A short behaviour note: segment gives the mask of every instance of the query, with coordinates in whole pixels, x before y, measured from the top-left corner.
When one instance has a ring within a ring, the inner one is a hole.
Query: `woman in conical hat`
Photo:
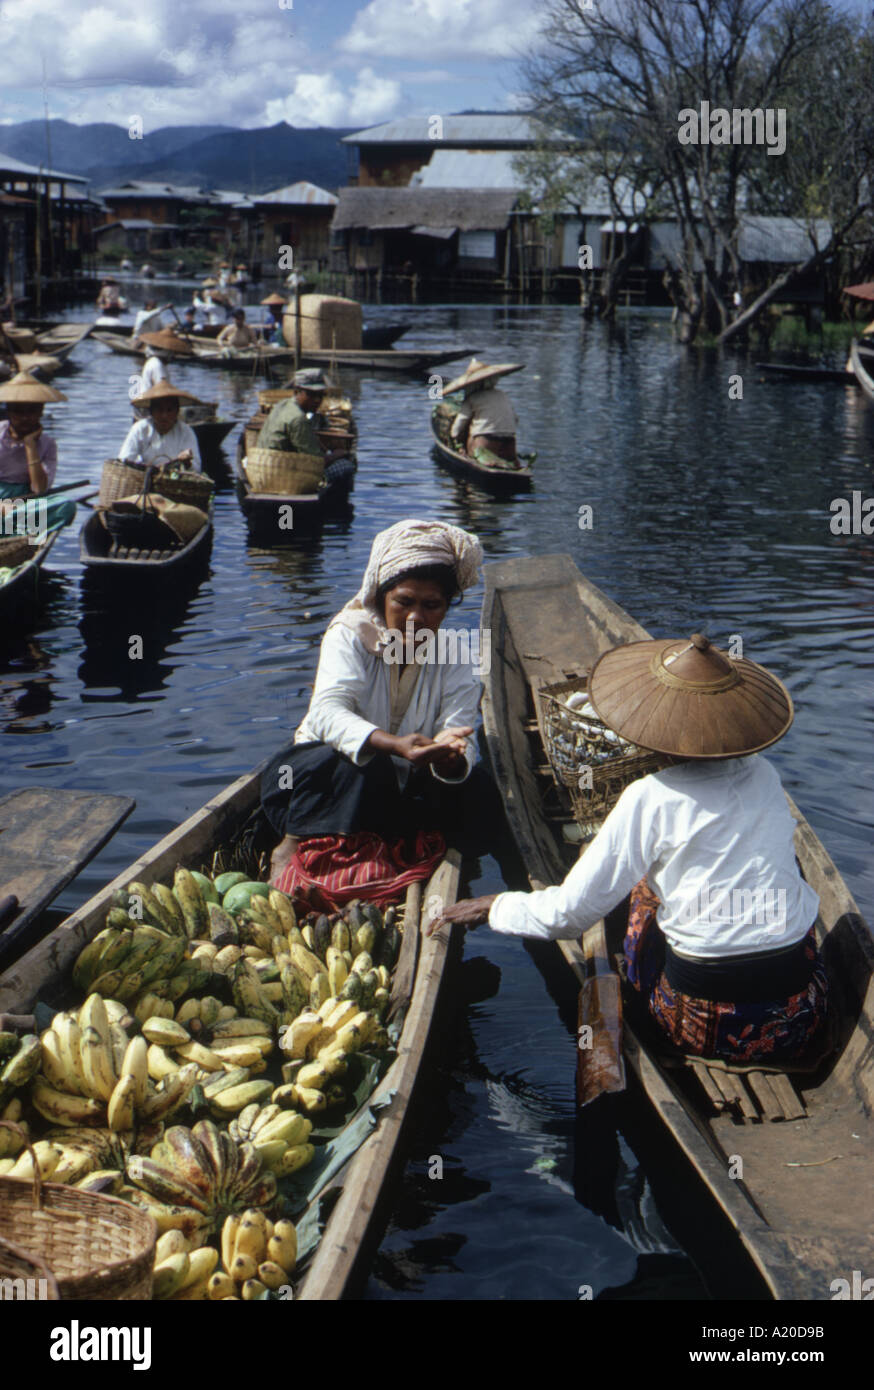
[[[57,447],[53,439],[43,432],[42,417],[45,404],[68,400],[60,391],[23,371],[0,387],[0,400],[6,407],[6,418],[0,424],[0,515],[15,510],[14,498],[44,495],[54,482],[58,463]],[[76,504],[59,498],[47,500],[49,531],[71,522],[76,512]]]
[[[139,334],[138,341],[147,348],[147,355],[137,382],[137,395],[142,395],[159,382],[167,379],[166,362],[176,355],[193,355],[194,347],[188,340],[180,336],[172,329],[162,329],[158,331]]]
[[[191,469],[200,470],[201,462],[197,438],[191,426],[179,420],[180,399],[190,404],[202,404],[196,396],[181,389],[165,379],[133,399],[134,407],[147,407],[148,415],[136,421],[127,434],[119,454],[120,459],[142,462],[146,464],[178,462]]]
[[[496,456],[508,463],[518,464],[516,441],[517,416],[509,397],[494,384],[501,377],[523,369],[520,364],[498,364],[490,365],[473,358],[463,373],[443,388],[441,394],[444,398],[462,393],[464,398],[453,419],[450,434],[467,454],[484,462],[489,461],[489,456]]]
[[[698,633],[687,639],[634,642],[608,651],[593,668],[588,695],[597,716],[622,739],[665,756],[665,769],[631,782],[563,884],[530,894],[510,893],[460,904],[445,916],[472,926],[487,920],[497,932],[544,939],[574,938],[631,896],[625,948],[628,978],[671,1043],[682,1052],[743,1062],[789,1060],[805,1054],[816,1041],[826,1017],[827,979],[813,936],[819,900],[797,868],[793,842],[794,822],[776,769],[759,754],[783,736],[794,720],[791,696],[775,675],[748,659],[727,656]]]
[[[357,868],[375,882],[374,842],[387,846],[406,843],[413,877],[423,877],[428,868],[428,854],[416,837],[439,833],[474,855],[487,852],[503,824],[502,806],[493,781],[475,760],[471,742],[482,692],[478,668],[483,658],[477,639],[440,644],[439,633],[453,599],[477,582],[483,552],[475,535],[443,522],[409,518],[376,535],[359,593],[332,619],[323,638],[313,697],[291,747],[283,751],[262,779],[262,803],[280,842],[272,859],[273,881],[285,891],[296,892],[305,878],[307,847],[317,839],[350,874]],[[431,855],[440,858],[442,842],[435,848],[431,839]],[[355,891],[354,873],[349,896],[368,896]],[[355,837],[365,836],[364,851]]]

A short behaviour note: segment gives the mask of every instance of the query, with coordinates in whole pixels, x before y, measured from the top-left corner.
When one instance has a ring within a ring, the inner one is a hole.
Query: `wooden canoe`
[[[213,529],[212,510],[210,505],[209,520],[189,541],[166,550],[141,550],[118,545],[103,525],[96,512],[87,518],[80,531],[80,559],[90,577],[101,580],[147,582],[178,581],[199,571],[206,565],[211,551]]]
[[[463,478],[492,493],[505,495],[531,490],[533,478],[530,468],[492,467],[484,465],[465,453],[453,448],[442,439],[436,417],[432,413],[431,428],[435,453],[441,465],[458,477]]]
[[[13,630],[20,630],[22,625],[30,621],[38,604],[40,579],[42,568],[60,532],[56,531],[48,535],[43,545],[35,548],[31,558],[14,569],[5,583],[0,583],[0,633]]]
[[[251,372],[266,371],[272,365],[280,365],[289,370],[293,365],[295,355],[291,349],[267,346],[251,351],[226,351],[213,346],[200,345],[193,336],[194,353],[177,353],[165,351],[166,360],[179,364],[194,363],[204,366]],[[112,332],[94,331],[93,338],[121,356],[145,357],[147,349],[134,345],[131,338]]]
[[[827,383],[854,387],[857,383],[853,372],[813,365],[808,365],[772,362],[756,362],[755,366],[756,370],[781,379],[793,379],[816,383]]]
[[[78,344],[89,336],[93,330],[93,322],[84,323],[61,323],[37,335],[37,347],[39,352],[49,354],[63,360],[73,351]]]
[[[406,931],[392,986],[392,1009],[402,1026],[397,1056],[375,1094],[391,1102],[381,1113],[378,1126],[329,1187],[342,1189],[297,1296],[309,1299],[339,1299],[349,1294],[365,1269],[367,1257],[381,1236],[389,1185],[400,1156],[401,1139],[447,966],[454,928],[445,927],[433,937],[426,937],[423,930],[434,893],[448,906],[457,898],[460,865],[456,853],[450,852],[423,890],[421,883],[408,890],[405,917],[414,930]],[[261,767],[233,783],[147,852],[0,976],[0,1013],[28,1014],[39,998],[48,1003],[63,1002],[70,970],[83,946],[103,928],[113,893],[133,880],[171,882],[177,865],[197,866],[211,863],[213,852],[234,838],[258,808]]]
[[[851,361],[854,377],[870,401],[874,401],[874,349],[870,349],[854,340],[851,346]]]
[[[742,1247],[775,1299],[831,1299],[830,1282],[855,1270],[874,1272],[874,1233],[867,1215],[874,1201],[874,1063],[871,1040],[874,1029],[874,942],[839,872],[800,811],[790,802],[797,825],[796,849],[801,869],[821,900],[817,929],[829,973],[836,1051],[812,1073],[722,1068],[717,1064],[668,1065],[652,1025],[635,1007],[634,991],[625,992],[624,1054],[646,1097],[738,1235]],[[482,716],[497,782],[504,789],[509,819],[531,882],[559,883],[573,863],[578,850],[564,843],[561,826],[572,821],[570,810],[548,772],[536,714],[539,686],[591,668],[600,653],[617,644],[648,637],[644,629],[582,576],[568,555],[558,555],[488,565],[482,624],[498,656],[486,677]],[[606,922],[610,963],[615,968],[627,913],[621,907]],[[559,949],[582,981],[584,956],[576,942],[563,942]],[[742,1178],[729,1177],[735,1157],[743,1159]]]
[[[466,348],[435,349],[417,348],[391,348],[379,349],[364,348],[343,350],[335,349],[303,349],[299,360],[304,364],[322,365],[330,369],[335,366],[361,370],[380,371],[384,370],[417,374],[426,374],[436,367],[459,358],[475,356],[476,352]]]
[[[347,506],[354,481],[356,468],[353,460],[348,460],[352,467],[342,472],[315,493],[298,495],[257,493],[252,490],[243,465],[244,445],[242,436],[238,444],[235,472],[235,484],[238,500],[248,526],[252,539],[264,544],[281,545],[292,544],[298,535],[310,536],[319,529],[328,515],[342,513]]]
[[[373,325],[363,324],[362,329],[362,348],[367,350],[391,348],[398,339],[408,332],[412,325],[408,323],[390,323],[385,325]]]

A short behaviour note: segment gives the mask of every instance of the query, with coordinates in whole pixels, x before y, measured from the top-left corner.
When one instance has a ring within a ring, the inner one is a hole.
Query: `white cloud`
[[[264,109],[265,124],[272,124],[282,119],[294,125],[323,125],[327,126],[366,125],[385,119],[395,112],[401,99],[400,82],[380,77],[370,66],[360,69],[351,88],[342,87],[332,73],[301,73],[297,75],[288,96],[268,101]]]
[[[525,51],[537,37],[540,25],[535,0],[371,0],[356,16],[349,31],[339,42],[340,50],[360,56],[389,58],[512,58]]]

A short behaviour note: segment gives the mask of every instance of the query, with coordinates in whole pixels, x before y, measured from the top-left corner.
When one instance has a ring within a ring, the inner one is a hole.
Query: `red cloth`
[[[353,899],[362,899],[383,907],[402,899],[409,883],[428,879],[445,856],[446,844],[443,835],[436,831],[419,831],[412,851],[407,851],[403,840],[389,844],[372,832],[359,832],[345,836],[325,835],[301,841],[296,852],[271,884],[289,896],[304,909],[326,912],[337,911]]]

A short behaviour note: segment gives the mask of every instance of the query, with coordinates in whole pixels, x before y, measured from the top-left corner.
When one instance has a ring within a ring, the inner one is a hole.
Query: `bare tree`
[[[848,203],[870,197],[869,162],[873,146],[860,136],[853,148],[855,173],[850,187],[840,196],[836,168],[827,181],[831,193],[826,211],[807,223],[819,236],[805,260],[777,276],[755,305],[737,315],[733,301],[744,277],[739,248],[742,219],[751,190],[758,192],[760,211],[775,211],[768,201],[770,186],[783,185],[779,208],[796,207],[802,170],[810,188],[815,182],[805,165],[814,150],[820,168],[829,164],[828,138],[819,135],[811,145],[808,133],[819,117],[816,108],[802,98],[805,78],[822,67],[824,35],[830,57],[839,57],[841,37],[861,35],[860,23],[838,15],[822,0],[596,0],[548,0],[543,48],[523,65],[530,103],[550,125],[584,132],[593,125],[606,133],[616,166],[632,157],[638,179],[654,190],[677,227],[676,243],[668,259],[666,279],[679,312],[681,339],[691,341],[702,326],[726,336],[744,326],[790,279],[835,254],[862,214]],[[764,146],[753,113],[784,109],[789,118],[787,151],[795,152],[794,173],[776,170],[786,156]],[[712,138],[680,143],[681,122],[693,112],[705,123],[704,101],[712,111],[736,112],[728,138],[713,129]],[[822,222],[839,213],[823,242]],[[839,69],[843,77],[850,65],[846,56]],[[831,97],[832,106],[844,95],[840,90]]]

